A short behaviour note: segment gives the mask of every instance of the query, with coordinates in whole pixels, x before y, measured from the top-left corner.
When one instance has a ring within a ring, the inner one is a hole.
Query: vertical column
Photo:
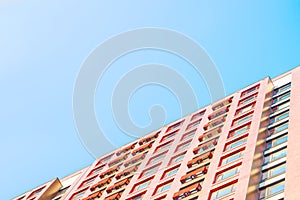
[[[300,185],[298,184],[300,179],[300,156],[299,152],[300,132],[300,67],[296,67],[292,72],[291,90],[290,105],[290,117],[288,138],[287,155],[287,164],[285,184],[285,199],[289,199],[291,200],[298,199],[300,195]]]

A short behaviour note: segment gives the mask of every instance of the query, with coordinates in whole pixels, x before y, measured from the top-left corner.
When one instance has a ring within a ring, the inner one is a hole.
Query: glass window
[[[164,158],[166,154],[167,153],[162,153],[164,154],[161,154],[155,157],[153,157],[149,160],[148,164],[153,164],[158,162],[164,159]]]
[[[291,84],[289,82],[288,84],[274,90],[273,96],[274,95],[275,95],[279,93],[283,92],[291,88]]]
[[[234,154],[224,158],[222,158],[221,165],[222,166],[235,161],[242,157],[244,153],[244,151],[239,151],[241,152],[238,152]]]
[[[286,165],[284,162],[284,164],[274,167],[262,173],[262,180],[263,180],[274,177],[281,174],[286,172]]]
[[[265,159],[264,163],[268,163],[281,158],[286,156],[286,149],[287,148],[283,149],[271,154],[266,157],[265,158]]]
[[[130,198],[130,200],[142,200],[142,199],[144,195],[145,194],[143,194]]]
[[[279,182],[281,183],[278,183],[269,187],[268,187],[261,191],[260,196],[260,198],[262,198],[278,194],[284,191],[284,182]]]
[[[291,88],[291,84],[290,83],[286,85],[279,88],[278,91],[281,92],[285,91]]]
[[[170,133],[167,135],[163,136],[162,140],[160,141],[162,142],[170,139],[176,137],[174,136],[178,133],[178,129],[177,131],[175,131],[171,133]]]
[[[290,93],[289,92],[273,99],[272,104],[274,104],[281,101],[288,99],[290,97]]]
[[[85,182],[82,183],[81,187],[87,186],[92,184],[96,178],[97,177],[90,179],[85,181]]]
[[[248,126],[244,126],[236,130],[230,132],[229,137],[229,138],[232,137],[239,135],[240,135],[247,132],[249,126],[247,125]]]
[[[240,101],[239,104],[239,105],[243,105],[248,103],[254,100],[255,98],[256,100],[257,95],[253,95],[248,97],[247,98]]]
[[[255,91],[259,88],[259,85],[255,86],[241,93],[243,94],[240,96],[244,96],[251,93]]]
[[[168,182],[170,183],[167,183],[158,187],[155,193],[156,194],[164,192],[170,189],[172,184],[172,182]]]
[[[195,120],[195,119],[199,118],[204,115],[205,111],[206,110],[202,111],[201,111],[193,115],[191,120]]]
[[[233,126],[238,125],[249,120],[253,117],[252,113],[251,115],[248,115],[234,121]]]
[[[164,150],[169,149],[169,148],[172,144],[173,140],[169,142],[159,146],[159,147],[156,148],[155,152],[160,152]]]
[[[196,132],[196,130],[192,130],[194,131],[191,131],[187,133],[186,133],[183,135],[181,140],[186,140],[191,138],[194,137],[194,136]]]
[[[82,191],[76,194],[72,197],[72,200],[75,199],[73,200],[78,199],[84,196],[86,190],[85,190],[83,191]]]
[[[250,105],[240,109],[236,112],[236,115],[239,115],[247,112],[248,111],[249,111],[253,108],[255,104],[252,104]]]
[[[278,115],[270,119],[270,124],[269,122],[270,125],[276,122],[284,119],[288,117],[289,117],[289,112],[285,112],[283,113]]]
[[[290,106],[290,102],[288,100],[288,102],[278,105],[272,108],[271,109],[271,114],[275,112],[283,109],[289,106]]]
[[[247,142],[247,138],[244,138],[240,139],[234,142],[227,144],[225,148],[225,151],[227,151],[236,147],[240,146],[245,143]]]
[[[200,124],[201,120],[198,120],[188,125],[188,128],[187,126],[186,130],[196,127]]]
[[[191,140],[189,141],[179,145],[176,149],[176,152],[185,150],[186,149],[190,146]]]
[[[134,187],[133,191],[138,191],[143,189],[149,186],[151,182],[151,180],[147,180],[147,181],[140,183]]]
[[[275,139],[274,139],[271,141],[267,143],[267,148],[270,148],[278,145],[283,143],[287,141],[288,137],[287,133],[286,135],[284,135]]]
[[[145,177],[153,174],[157,172],[158,170],[160,165],[156,165],[156,166],[150,168],[143,171],[141,176],[139,177]]]
[[[163,174],[162,178],[166,178],[170,177],[174,175],[178,172],[179,169],[179,165],[178,167],[168,170]]]
[[[183,160],[185,156],[185,152],[184,154],[181,154],[171,159],[170,163],[168,164],[171,165],[177,163]]]
[[[182,121],[180,122],[179,122],[175,124],[170,126],[167,130],[167,132],[168,132],[175,129],[179,128],[183,123],[183,121]]]
[[[218,173],[216,176],[215,182],[223,180],[233,176],[239,173],[240,171],[240,166],[236,166],[236,167],[229,169],[221,173]]]
[[[216,191],[212,193],[211,198],[211,200],[215,200],[225,196],[235,191],[236,189],[236,184],[232,184],[232,185],[227,186]]]
[[[288,123],[285,123],[279,126],[276,126],[276,127],[269,130],[269,135],[277,133],[287,129],[288,127]]]

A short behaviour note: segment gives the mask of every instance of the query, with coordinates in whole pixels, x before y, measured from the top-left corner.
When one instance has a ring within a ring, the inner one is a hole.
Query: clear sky
[[[72,98],[75,81],[81,65],[93,49],[102,42],[112,36],[128,30],[145,27],[157,27],[175,30],[189,36],[205,49],[215,63],[222,77],[227,95],[267,76],[273,77],[300,65],[300,1],[223,1],[205,2],[196,0],[186,1],[113,1],[85,1],[51,0],[40,1],[2,0],[0,4],[0,115],[0,154],[1,158],[0,173],[0,200],[9,199],[56,177],[63,177],[92,163],[94,159],[82,145],[76,131],[72,108]],[[150,62],[168,64],[188,81],[196,93],[200,106],[210,104],[210,97],[203,79],[195,74],[191,66],[180,58],[164,52],[145,50],[127,55],[114,64],[107,72],[96,92],[95,103],[98,120],[106,123],[104,129],[116,147],[131,141],[127,138],[123,139],[112,119],[109,98],[116,80],[133,67]],[[149,107],[154,104],[164,104],[168,123],[180,118],[179,102],[170,92],[154,85],[141,89],[134,94],[129,102],[129,109],[132,120],[137,124],[143,126],[149,123],[148,112]],[[97,105],[99,99],[106,99]]]

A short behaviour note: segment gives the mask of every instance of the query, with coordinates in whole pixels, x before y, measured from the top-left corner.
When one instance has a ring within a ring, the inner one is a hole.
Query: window
[[[175,131],[171,133],[169,133],[169,134],[162,137],[161,142],[168,140],[175,137],[175,135],[179,132],[177,131],[179,130]]]
[[[82,187],[88,186],[92,184],[96,178],[97,177],[93,177],[93,178],[87,180],[82,183],[79,187],[79,188]]]
[[[212,110],[215,111],[231,103],[233,98],[234,97],[231,97],[223,101],[212,106]]]
[[[269,187],[268,187],[261,191],[260,196],[260,198],[264,198],[266,197],[275,195],[280,193],[284,191],[284,182],[280,182],[280,183],[275,184]]]
[[[215,200],[225,196],[235,191],[236,189],[236,185],[235,183],[230,185],[229,185],[216,191],[212,193],[211,198],[211,200]]]
[[[288,127],[288,123],[283,123],[285,124],[282,124],[278,126],[276,126],[276,127],[269,130],[268,133],[270,135],[280,132],[287,129]]]
[[[139,194],[129,199],[126,200],[142,200],[143,197],[145,193],[141,193],[143,194]]]
[[[221,163],[220,166],[222,166],[235,161],[242,157],[244,155],[244,151],[238,151],[238,152],[232,155],[227,156],[221,159]]]
[[[228,169],[225,171],[218,173],[217,174],[215,180],[215,182],[217,182],[231,177],[239,173],[240,171],[240,165],[238,166],[236,166],[230,169]]]
[[[101,159],[97,164],[97,165],[101,163],[105,163],[110,160],[113,156],[115,154],[110,154],[112,155],[109,155]]]
[[[288,99],[290,97],[290,93],[289,92],[284,94],[283,94],[277,97],[272,100],[272,104],[274,104],[281,101]]]
[[[208,132],[207,132],[200,136],[199,137],[198,139],[200,143],[201,142],[204,141],[209,140],[214,137],[217,136],[221,133],[222,129],[222,127],[217,127],[219,128],[216,128]]]
[[[177,146],[176,150],[174,151],[177,152],[185,150],[190,146],[191,140],[188,141]]]
[[[238,147],[247,142],[247,138],[245,137],[240,139],[239,139],[230,143],[226,144],[225,149],[225,151],[231,150],[232,149]]]
[[[162,160],[163,160],[166,155],[167,152],[165,152],[163,153],[151,158],[150,159],[148,163],[148,165],[156,163]]]
[[[73,195],[72,199],[71,197],[72,200],[79,199],[83,197],[86,191],[86,190],[82,191],[81,191]]]
[[[174,180],[170,181],[161,185],[157,187],[156,191],[153,193],[156,194],[161,193],[166,191],[170,189],[172,184],[172,181]]]
[[[148,176],[153,174],[157,172],[159,168],[160,164],[159,164],[157,165],[156,165],[143,171],[139,178]]]
[[[99,167],[98,167],[94,169],[90,172],[88,176],[90,176],[95,175],[100,173],[104,167],[104,165]]]
[[[289,83],[279,88],[275,89],[273,95],[275,95],[279,93],[283,92],[291,88],[291,84]]]
[[[171,165],[179,162],[183,160],[185,156],[185,154],[186,152],[183,153],[178,155],[174,157],[170,160],[169,165]]]
[[[286,163],[280,165],[267,170],[268,171],[263,172],[262,175],[262,180],[263,180],[274,177],[278,175],[282,174],[286,172]]]
[[[284,119],[288,117],[289,117],[289,112],[288,111],[283,113],[282,113],[270,119],[269,125],[270,125],[276,122]]]
[[[169,148],[172,144],[174,140],[172,140],[168,142],[161,145],[156,148],[155,153],[158,152],[160,152],[164,150],[169,149]]]
[[[232,126],[235,126],[243,123],[251,119],[253,116],[252,114],[248,115],[245,116],[234,120]]]
[[[220,116],[228,112],[229,110],[229,106],[224,108],[223,109],[213,113],[208,116],[208,119],[211,120],[215,119]]]
[[[271,108],[271,114],[272,114],[277,111],[281,110],[289,106],[290,106],[290,102],[289,101],[284,103]]]
[[[193,149],[193,153],[196,154],[201,153],[205,151],[210,150],[217,145],[218,138],[216,138],[214,139],[209,141],[205,143],[200,145],[197,147]]]
[[[135,185],[132,192],[141,190],[149,186],[153,177],[149,179],[146,179],[146,180]]]
[[[250,124],[247,125],[236,129],[235,129],[231,131],[230,132],[228,138],[234,137],[242,134],[247,132],[250,127]]]
[[[257,98],[257,94],[255,94],[253,95],[248,97],[244,99],[239,102],[239,105],[244,105],[252,101]]]
[[[181,139],[182,141],[185,140],[189,139],[193,137],[194,137],[195,133],[196,133],[196,129],[193,130],[184,134]]]
[[[256,103],[253,103],[245,107],[243,107],[241,108],[236,111],[235,115],[240,115],[245,113],[249,111],[253,108],[254,108],[255,104]]]
[[[35,197],[39,195],[40,193],[41,195],[41,193],[46,186],[43,187],[38,189],[32,192],[28,198],[31,197]]]
[[[193,115],[191,120],[194,120],[199,118],[204,115],[205,111],[204,109],[203,111],[201,111]]]
[[[165,132],[168,132],[175,129],[179,128],[183,123],[183,121],[176,123],[168,127],[167,131]]]
[[[265,158],[264,162],[265,164],[279,159],[286,156],[286,148],[284,149],[282,149],[276,152],[271,154],[266,157]]]
[[[243,92],[242,92],[241,96],[244,96],[249,94],[259,89],[259,85],[257,85],[253,87]]]
[[[202,119],[198,120],[188,125],[186,129],[187,130],[191,129],[198,126],[200,124],[201,120]]]
[[[278,145],[283,143],[287,141],[288,137],[287,133],[286,135],[281,136],[275,139],[274,139],[271,141],[267,143],[267,148],[270,148]]]
[[[162,179],[170,177],[174,175],[178,172],[180,165],[177,166],[172,168],[165,171],[162,177]]]

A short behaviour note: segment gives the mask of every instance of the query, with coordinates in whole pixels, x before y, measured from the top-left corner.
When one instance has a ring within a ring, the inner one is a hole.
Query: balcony
[[[97,183],[91,186],[90,190],[93,191],[94,191],[98,188],[102,188],[103,186],[107,185],[111,182],[111,178],[107,178],[105,179],[104,179]]]
[[[95,200],[97,197],[97,199],[101,197],[102,196],[102,192],[98,191],[100,192],[96,192],[81,200]]]
[[[140,154],[142,155],[138,155],[134,157],[128,161],[125,162],[124,165],[126,167],[139,161],[144,159],[145,158],[145,154]]]
[[[201,164],[205,159],[211,159],[213,156],[213,152],[208,152],[191,160],[187,163],[188,168],[190,168],[197,164]]]
[[[111,168],[104,172],[100,174],[100,178],[105,178],[103,177],[108,176],[114,173],[115,172],[117,172],[120,168],[120,166],[116,166],[112,168]]]
[[[108,192],[106,193],[110,193],[114,190],[117,190],[124,187],[130,183],[130,179],[128,178],[126,179],[125,179],[117,183],[110,187],[108,187],[106,191]]]
[[[152,143],[147,143],[143,145],[136,149],[132,151],[132,154],[133,156],[137,154],[138,153],[140,153],[147,150],[148,148],[149,150],[152,146]]]
[[[192,171],[185,175],[181,177],[180,182],[183,184],[188,182],[199,177],[200,176],[201,176],[207,173],[207,166],[202,166],[204,167],[201,167],[197,169]]]
[[[221,133],[222,129],[222,127],[218,127],[214,129],[204,133],[203,135],[199,136],[198,140],[200,141],[198,142],[202,142],[210,139],[217,136]]]
[[[215,111],[221,108],[222,108],[227,105],[231,103],[233,98],[234,97],[231,97],[223,101],[212,106],[212,110]]]
[[[110,167],[114,165],[118,164],[127,159],[128,155],[127,153],[126,155],[124,155],[120,157],[116,158],[116,159],[108,163],[109,168]]]
[[[198,192],[201,191],[202,187],[201,187],[200,183],[195,183],[197,184],[194,184],[190,186],[183,189],[182,189],[174,194],[173,199],[174,200],[179,200],[189,196]]]
[[[222,108],[222,109],[215,112],[214,112],[207,117],[209,118],[207,119],[212,120],[228,112],[229,111],[229,107],[231,106],[226,106],[228,107]]]
[[[121,193],[118,193],[114,194],[110,196],[105,198],[104,200],[120,200],[121,198]]]
[[[210,130],[225,122],[226,119],[226,115],[220,118],[218,118],[206,124],[203,128],[205,131]]]
[[[118,156],[122,154],[127,152],[128,151],[132,149],[134,149],[135,145],[136,144],[131,144],[133,145],[130,145],[116,152],[117,157]]]
[[[134,172],[136,172],[138,170],[138,166],[133,166],[131,167],[130,167],[121,172],[116,175],[116,179],[118,180],[119,179],[123,176],[127,176]]]
[[[206,152],[204,151],[210,150],[217,145],[217,141],[219,140],[216,139],[214,139],[212,140],[200,145],[197,147],[193,149],[193,153],[196,154]]]
[[[154,133],[156,134],[153,134],[149,136],[144,138],[139,141],[139,145],[142,145],[155,139],[158,137],[159,133]]]

